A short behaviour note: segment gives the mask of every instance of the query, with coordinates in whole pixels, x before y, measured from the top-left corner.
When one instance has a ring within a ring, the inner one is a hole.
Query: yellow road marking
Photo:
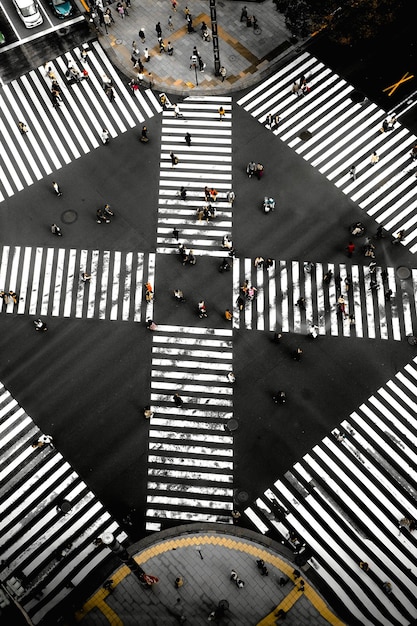
[[[388,96],[391,96],[401,84],[406,82],[411,79],[414,78],[414,75],[409,75],[409,72],[406,72],[400,80],[395,83],[384,89],[383,88],[383,92],[389,91]]]

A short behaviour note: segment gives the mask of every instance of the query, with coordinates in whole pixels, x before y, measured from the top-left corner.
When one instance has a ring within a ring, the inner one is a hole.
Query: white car
[[[43,21],[42,15],[40,14],[38,6],[36,0],[13,0],[15,7],[26,28],[33,28],[39,26]]]

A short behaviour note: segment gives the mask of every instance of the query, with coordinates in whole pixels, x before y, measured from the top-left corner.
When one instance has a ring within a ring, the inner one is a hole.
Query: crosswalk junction
[[[389,232],[393,234],[404,228],[406,237],[403,243],[414,254],[417,250],[417,226],[416,169],[410,155],[411,149],[417,143],[416,137],[397,121],[392,131],[380,132],[386,113],[367,99],[357,102],[355,88],[307,52],[303,53],[242,97],[238,103],[263,125],[267,125],[268,114],[279,115],[279,125],[272,125],[271,131],[321,173]],[[292,84],[303,76],[311,90],[305,95],[292,93]],[[375,151],[380,159],[375,165],[371,164],[371,156]],[[356,167],[356,178],[352,179],[349,173],[351,166]]]
[[[146,526],[148,530],[159,530],[164,520],[232,523],[231,511],[233,507],[233,430],[229,425],[233,419],[233,387],[227,376],[232,370],[233,357],[232,342],[232,330],[161,325],[152,338],[151,404],[153,415],[150,419],[149,434]],[[172,398],[177,392],[183,401],[183,406],[176,406]]]
[[[2,301],[3,312],[11,314],[71,317],[90,319],[106,319],[114,321],[132,321],[139,322],[151,314],[153,304],[145,301],[145,285],[148,281],[154,285],[155,253],[148,253],[55,248],[8,246],[0,246],[0,286],[6,294],[11,290],[17,294],[17,303],[10,297]],[[90,276],[88,280],[83,280],[83,274]]]
[[[105,128],[113,139],[161,111],[159,100],[151,89],[139,89],[133,92],[119,76],[98,42],[92,41],[86,60],[82,61],[80,47],[71,51],[3,86],[0,95],[0,202],[49,175],[102,145],[101,134]],[[82,72],[85,68],[89,77],[71,84],[66,76],[69,61]],[[61,101],[58,107],[54,107],[51,98],[51,78],[47,75],[50,68],[61,89]],[[103,76],[112,80],[114,100],[110,101],[103,88]],[[27,125],[29,131],[23,135],[18,127],[19,121]]]
[[[231,238],[232,224],[232,206],[227,200],[227,192],[232,188],[232,102],[230,97],[211,96],[187,97],[181,104],[179,117],[172,106],[167,107],[162,116],[162,126],[157,243],[157,253],[171,253],[179,244],[172,235],[173,229],[178,229],[181,241],[187,249],[192,249],[195,253],[216,256],[224,256],[221,245],[224,236]],[[218,192],[217,200],[211,202],[217,215],[211,220],[199,219],[198,212],[206,204],[204,190],[206,186]],[[178,157],[178,164],[172,167],[170,153]],[[186,189],[186,199],[182,200],[179,194],[182,186]],[[191,146],[186,145],[185,133],[191,134]],[[220,121],[219,107],[223,107],[225,114]]]
[[[334,264],[315,263],[309,270],[310,262],[276,260],[271,267],[255,267],[253,258],[233,260],[234,298],[242,296],[241,287],[246,281],[256,289],[256,296],[251,302],[245,299],[243,308],[235,307],[233,324],[234,328],[240,328],[308,334],[314,325],[319,335],[325,335],[388,340],[400,340],[414,334],[417,308],[417,271],[412,269],[410,280],[405,281],[398,277],[394,267],[383,268],[376,266],[373,272],[368,267],[352,263]],[[334,277],[328,285],[323,278],[330,270]],[[339,300],[341,294],[345,302],[341,311]],[[304,306],[297,304],[301,298]],[[376,289],[371,285],[376,281]]]
[[[417,474],[415,470],[417,435],[415,419],[417,408],[417,357],[400,371],[337,427],[258,498],[244,513],[259,532],[278,536],[297,553],[305,545],[312,555],[307,563],[363,626],[407,626],[417,615],[417,572],[415,566],[416,537],[409,531],[406,520],[416,519]],[[387,595],[382,588],[385,581],[391,584],[392,592]],[[369,564],[369,572],[360,568],[361,561]]]
[[[0,383],[0,428],[1,438],[0,461],[0,504],[1,551],[0,573],[2,585],[27,613],[34,624],[39,623],[45,615],[57,605],[101,563],[109,556],[109,549],[94,543],[95,539],[107,531],[122,543],[128,537],[88,487],[52,444],[33,448],[41,434],[31,418]],[[0,589],[0,607],[8,597]]]

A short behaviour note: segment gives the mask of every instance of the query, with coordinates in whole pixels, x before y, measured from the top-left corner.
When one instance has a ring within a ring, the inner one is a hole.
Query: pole
[[[141,583],[144,583],[150,586],[146,581],[145,577],[146,575],[145,571],[140,567],[132,557],[130,557],[127,551],[119,542],[113,535],[112,533],[106,532],[101,537],[102,542],[124,563],[128,566],[132,573],[138,578]]]
[[[210,7],[211,25],[213,46],[214,62],[214,66],[215,74],[217,77],[220,73],[220,58],[218,37],[217,26],[216,4],[216,0],[210,0]]]
[[[198,88],[198,78],[197,69],[197,65],[198,64],[194,63],[195,77],[196,85]]]

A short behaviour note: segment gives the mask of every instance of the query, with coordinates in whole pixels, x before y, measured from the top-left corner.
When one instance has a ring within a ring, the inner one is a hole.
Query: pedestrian
[[[145,419],[150,419],[153,417],[154,413],[149,405],[148,405],[146,406],[145,406],[143,411],[143,415]]]
[[[172,9],[175,13],[177,10],[177,1],[175,0],[171,0],[172,8]]]
[[[18,297],[16,293],[14,291],[10,290],[8,293],[8,296],[10,296],[15,304],[19,303],[18,302]]]
[[[185,141],[188,147],[192,146],[191,145],[191,136],[189,132],[188,131],[185,135]]]
[[[227,375],[228,381],[232,384],[234,384],[236,380],[236,378],[233,372],[234,371],[229,371]]]
[[[225,318],[227,321],[231,321],[233,318],[233,316],[230,310],[228,309],[226,309],[224,314]]]
[[[145,29],[143,26],[139,31],[139,37],[142,43],[144,43],[146,40],[145,33]]]
[[[153,331],[157,330],[157,325],[152,319],[148,319],[146,323],[146,326],[148,330]]]
[[[417,159],[417,143],[412,149],[410,153],[410,155],[413,161]]]
[[[256,15],[252,15],[252,23],[254,31],[256,31],[258,28],[258,22],[256,17],[254,16]]]
[[[401,241],[404,241],[405,237],[405,230],[403,229],[397,232],[395,237],[392,241],[391,243],[394,245],[396,245],[400,244]]]
[[[354,181],[355,181],[357,176],[356,173],[356,169],[355,165],[352,165],[349,170],[349,174],[351,179]]]
[[[371,156],[370,160],[372,165],[373,165],[379,162],[379,156],[378,156],[376,151],[374,151]]]
[[[188,6],[186,6],[184,10],[184,14],[186,19],[191,16],[190,9],[189,11]]]
[[[57,182],[53,181],[52,184],[53,188],[55,192],[58,197],[62,196],[62,192]]]
[[[183,294],[182,290],[178,289],[175,289],[173,293],[174,293],[174,298],[175,296],[176,300],[182,303],[185,302],[184,294]]]
[[[206,65],[203,61],[200,55],[198,55],[198,57],[199,71],[204,73],[204,72]]]
[[[120,17],[123,19],[125,14],[125,11],[123,6],[121,2],[118,2],[116,7]]]
[[[35,330],[38,331],[46,332],[48,329],[47,325],[39,318],[35,320],[34,321]]]
[[[282,334],[275,331],[272,339],[273,343],[279,344],[282,338]]]
[[[250,15],[247,15],[246,21],[246,25],[248,28],[252,27],[252,19]]]
[[[110,139],[110,135],[108,129],[102,129],[101,136],[102,143],[105,145],[109,143]]]
[[[150,55],[147,47],[146,49],[145,47],[144,52],[144,56],[145,62],[149,62],[150,58]]]
[[[391,301],[392,293],[392,288],[391,290],[390,288],[385,291],[384,298],[385,302],[387,302],[387,303]]]
[[[154,86],[153,77],[151,72],[148,72],[148,78],[149,84],[149,88],[152,90]]]
[[[210,199],[215,202],[217,200],[218,192],[216,189],[212,188],[211,187],[209,191],[210,197]]]
[[[51,445],[49,446],[53,447],[53,437],[50,435],[46,435],[42,434],[38,439],[32,446],[33,448],[37,448],[42,447],[46,445]]]
[[[268,128],[272,128],[272,115],[273,114],[269,113],[266,118],[266,125],[270,127]]]
[[[146,143],[149,141],[148,134],[148,130],[146,125],[145,125],[142,127],[140,141],[144,143]]]
[[[350,274],[347,274],[344,280],[345,285],[345,289],[346,293],[348,292],[350,287],[352,283],[352,279]]]
[[[251,161],[247,166],[246,171],[249,178],[251,178],[256,172],[256,163],[253,161]]]
[[[175,588],[177,588],[177,589],[183,586],[184,582],[182,578],[183,577],[177,577],[175,580]]]
[[[179,160],[177,156],[171,151],[170,153],[171,163],[171,168],[178,164]]]
[[[168,28],[171,32],[172,30],[173,32],[174,28],[172,20],[172,17],[171,14],[168,18]]]
[[[273,259],[269,258],[267,258],[264,262],[264,267],[267,269],[272,268],[274,263]]]
[[[170,41],[168,41],[167,46],[167,54],[172,57],[174,49]]]
[[[298,81],[294,81],[293,85],[292,86],[292,93],[295,95],[299,96],[300,94],[300,85],[296,82]]]
[[[160,22],[158,21],[155,27],[155,28],[157,35],[158,39],[162,37],[162,30]]]
[[[280,116],[277,114],[276,113],[273,117],[273,124],[276,126],[278,126],[280,121]]]
[[[306,301],[304,297],[300,297],[297,301],[296,304],[299,308],[301,310],[306,310]]]
[[[397,122],[397,118],[395,113],[394,112],[388,121],[388,130],[393,130]]]
[[[341,295],[340,295],[337,301],[337,309],[340,314],[343,315],[343,316],[345,320],[347,316],[346,311],[346,304],[343,296]]]
[[[233,206],[235,199],[235,194],[233,190],[229,190],[227,194],[227,200],[231,206]]]
[[[389,127],[389,124],[387,118],[385,118],[382,124],[382,126],[380,130],[381,132],[385,132],[388,131]]]
[[[392,584],[388,581],[387,581],[382,584],[382,590],[388,595],[390,595],[392,592]]]
[[[231,513],[233,519],[233,523],[237,524],[241,516],[241,514],[238,510],[234,509],[233,509]]]
[[[220,71],[221,81],[224,82],[227,73],[225,67],[223,66],[221,66]]]
[[[350,241],[347,246],[346,251],[347,249],[347,255],[350,259],[351,258],[355,250],[355,245],[354,243]]]
[[[185,201],[186,199],[186,193],[187,193],[184,187],[181,187],[179,194],[181,198],[181,199]]]
[[[197,66],[198,59],[196,54],[192,54],[190,57],[190,70],[193,69],[195,69]]]
[[[160,53],[164,53],[165,51],[165,45],[162,39],[163,38],[158,38],[159,47],[159,51]]]
[[[370,274],[375,274],[377,265],[375,261],[371,261],[369,265],[369,270]]]
[[[176,407],[182,407],[183,405],[183,401],[179,393],[175,393],[173,396],[173,400]]]
[[[51,225],[50,229],[52,233],[58,236],[62,236],[62,232],[59,226],[54,223],[54,224]]]
[[[260,256],[257,256],[254,261],[254,265],[257,269],[258,267],[261,269],[262,269],[264,262],[264,258]]]
[[[219,118],[221,122],[222,120],[225,116],[225,111],[223,107],[221,105],[219,109],[218,108]]]
[[[303,353],[302,349],[298,347],[294,352],[293,350],[292,356],[293,360],[300,361]]]
[[[18,123],[18,127],[22,135],[25,135],[28,131],[29,130],[27,126],[24,122],[20,121]]]
[[[248,14],[246,4],[242,9],[241,11],[240,22],[246,21]]]
[[[174,114],[176,118],[178,118],[182,115],[180,111],[180,108],[177,102],[176,104],[175,102],[174,107]]]
[[[264,173],[264,167],[262,164],[258,163],[256,166],[256,177],[260,180]]]
[[[174,228],[172,232],[172,234],[173,238],[177,240],[178,242],[179,236],[179,232],[177,228]]]

